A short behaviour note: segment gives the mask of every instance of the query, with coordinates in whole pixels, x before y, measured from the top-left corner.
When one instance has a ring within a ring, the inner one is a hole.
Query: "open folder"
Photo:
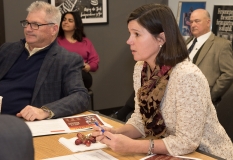
[[[54,134],[58,134],[75,132],[86,131],[92,129],[92,126],[96,124],[94,123],[97,122],[102,125],[109,126],[107,127],[112,127],[112,126],[103,121],[97,114],[86,114],[88,115],[83,115],[67,117],[62,118],[45,120],[35,121],[29,122],[28,120],[26,123],[30,129],[32,133],[33,136],[38,136]]]

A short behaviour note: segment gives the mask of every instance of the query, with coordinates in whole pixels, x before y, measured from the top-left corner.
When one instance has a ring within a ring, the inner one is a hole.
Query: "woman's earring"
[[[160,46],[161,49],[162,47],[162,45],[158,45]]]

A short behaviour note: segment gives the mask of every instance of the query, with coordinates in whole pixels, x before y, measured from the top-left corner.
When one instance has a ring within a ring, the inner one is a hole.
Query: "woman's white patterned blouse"
[[[167,129],[165,136],[163,140],[169,153],[173,156],[187,154],[192,152],[199,148],[199,149],[220,157],[228,159],[228,160],[233,159],[233,144],[223,128],[220,124],[217,117],[215,108],[212,103],[210,96],[209,86],[207,80],[198,67],[188,60],[185,60],[175,66],[172,72],[160,107]],[[135,97],[135,111],[127,123],[132,125],[138,129],[145,138],[144,126],[138,106],[137,97]],[[141,73],[143,62],[141,61],[136,63],[133,74],[135,94],[141,86]]]

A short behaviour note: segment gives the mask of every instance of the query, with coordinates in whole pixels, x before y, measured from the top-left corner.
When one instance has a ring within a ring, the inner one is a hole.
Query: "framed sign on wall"
[[[49,0],[48,2],[55,6],[59,8],[62,14],[66,12],[77,11],[81,12],[80,13],[80,15],[84,24],[97,23],[108,23],[107,6],[107,0]]]
[[[232,48],[233,46],[233,5],[214,5],[213,15],[212,26],[212,32],[216,35],[223,38],[230,40],[232,43]]]

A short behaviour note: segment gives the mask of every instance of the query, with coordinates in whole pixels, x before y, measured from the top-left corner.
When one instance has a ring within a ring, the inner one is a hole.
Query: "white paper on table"
[[[30,129],[32,133],[32,136],[39,136],[44,135],[59,134],[66,133],[77,132],[86,131],[92,129],[92,127],[90,128],[79,129],[75,130],[71,130],[64,121],[63,119],[64,118],[69,118],[71,117],[63,117],[63,118],[53,119],[46,120],[34,121],[26,121],[26,123]],[[103,124],[108,127],[112,127],[111,125],[105,122],[96,114],[87,114],[90,115],[96,115]],[[88,116],[86,115],[81,115],[77,116],[70,116],[73,117]]]
[[[61,137],[58,141],[73,152],[77,152],[82,151],[92,150],[104,148],[107,148],[107,145],[105,144],[99,143],[101,142],[91,143],[92,144],[88,147],[84,144],[76,145],[75,143],[75,139],[76,141],[77,137],[72,137],[74,138],[67,139],[63,137]]]
[[[95,151],[90,151],[86,152],[78,153],[70,155],[57,157],[45,159],[43,160],[119,160],[109,154],[101,150],[93,150]]]
[[[70,132],[70,130],[68,126],[64,123],[63,119],[49,119],[51,120],[47,120],[35,121],[29,122],[27,121],[26,123],[30,129],[32,133],[33,136],[47,135],[54,134],[65,133]]]
[[[73,155],[65,155],[67,156],[62,156],[50,158],[44,159],[42,160],[79,160]]]

